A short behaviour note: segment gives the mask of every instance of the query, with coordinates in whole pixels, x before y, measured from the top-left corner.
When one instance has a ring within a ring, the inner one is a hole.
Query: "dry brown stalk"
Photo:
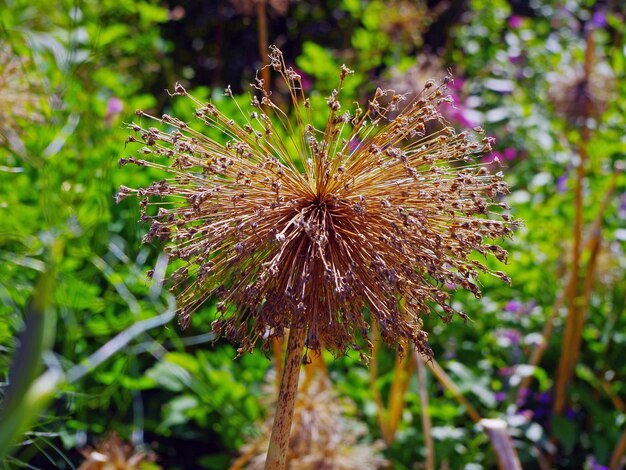
[[[482,419],[479,424],[483,427],[491,442],[497,457],[499,470],[522,470],[521,464],[508,432],[506,422],[501,419]]]
[[[386,408],[383,402],[382,396],[377,386],[378,370],[378,356],[380,349],[380,335],[376,326],[372,324],[372,356],[370,360],[370,387],[372,395],[378,411],[378,422],[380,431],[383,438],[388,446],[394,442],[397,430],[404,406],[406,393],[413,366],[406,355],[397,354],[394,361],[394,371],[392,377],[392,382]]]
[[[306,328],[294,328],[290,330],[285,358],[285,362],[271,436],[265,466],[265,470],[281,470],[286,468],[287,454],[289,446],[289,439],[297,392],[306,334]]]
[[[570,272],[567,277],[566,286],[560,293],[556,299],[552,307],[551,312],[544,325],[542,332],[542,340],[533,351],[529,359],[528,364],[532,366],[538,366],[548,346],[550,338],[554,329],[554,322],[562,306],[566,299],[568,289],[571,284],[572,273]],[[581,251],[584,252],[591,249],[597,243],[597,239],[600,235],[600,231],[605,215],[614,195],[616,187],[619,169],[615,169],[612,174],[611,180],[608,187],[605,192],[605,195],[592,224],[589,230]],[[529,386],[533,379],[533,375],[528,375],[523,378],[518,389],[516,401],[518,405],[522,404],[526,396]],[[597,256],[589,258],[588,262],[593,264],[586,269],[595,269],[595,264],[597,261]]]
[[[277,389],[281,388],[280,387],[280,383],[282,379],[283,367],[282,353],[283,341],[277,337],[272,340],[272,349],[274,358],[274,362],[276,370],[276,381]]]
[[[426,379],[424,360],[420,354],[414,353],[413,355],[416,366],[418,377],[422,425],[426,451],[426,459],[425,466],[426,470],[435,470],[436,461],[434,443],[431,432],[432,426],[428,406],[429,400]]]
[[[270,79],[269,58],[267,53],[269,44],[268,43],[268,36],[267,13],[266,9],[267,5],[267,0],[257,0],[256,4],[259,47],[259,55],[261,59],[261,71],[264,89],[269,92],[270,88]]]
[[[434,358],[425,362],[427,366],[431,371],[435,377],[445,389],[449,391],[453,397],[463,406],[470,417],[477,424],[482,418],[480,415],[463,394],[458,387],[441,367]]]
[[[624,457],[626,454],[626,428],[625,428],[616,447],[613,452],[611,458],[609,465],[609,470],[619,470],[624,468]]]
[[[404,408],[406,395],[410,378],[413,368],[413,364],[408,355],[401,356],[397,354],[394,364],[394,370],[392,383],[388,400],[388,417],[389,433],[393,442],[395,439]]]
[[[567,389],[578,354],[578,349],[580,342],[577,336],[577,326],[583,314],[578,306],[581,301],[579,297],[579,278],[583,216],[583,186],[586,170],[586,164],[588,159],[587,144],[590,138],[590,130],[587,123],[589,118],[592,114],[592,104],[584,85],[581,90],[583,107],[582,118],[580,122],[580,141],[578,147],[579,160],[576,170],[575,205],[574,240],[572,255],[571,279],[567,291],[567,297],[569,302],[568,311],[565,323],[563,342],[555,386],[553,410],[554,414],[561,414],[566,403]],[[590,28],[586,33],[585,83],[587,83],[592,72],[593,62],[593,37],[592,32]]]

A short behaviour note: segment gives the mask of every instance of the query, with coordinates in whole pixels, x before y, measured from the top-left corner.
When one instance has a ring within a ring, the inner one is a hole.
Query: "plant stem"
[[[483,427],[491,442],[497,457],[498,463],[499,470],[521,470],[522,468],[516,451],[507,430],[507,425],[505,421],[501,419],[482,419],[479,424]]]
[[[542,340],[533,351],[527,363],[532,366],[538,366],[548,346],[550,338],[553,332],[555,319],[559,313],[562,306],[566,299],[573,274],[570,272],[565,283],[565,287],[561,292],[555,301],[550,315],[545,322],[542,334]],[[604,219],[606,211],[613,199],[617,183],[618,169],[614,169],[610,183],[606,190],[604,198],[581,250],[581,251],[592,250],[601,234],[601,229]],[[522,381],[518,389],[516,402],[519,407],[525,402],[528,389],[533,379],[533,375],[527,375]],[[589,263],[594,265],[597,261],[597,257],[591,257]]]
[[[269,63],[268,52],[268,32],[267,19],[266,4],[267,0],[259,0],[257,3],[257,15],[258,37],[259,53],[261,61],[261,76],[263,80],[264,89],[269,92],[270,86],[270,72],[268,67]]]
[[[428,403],[429,399],[426,381],[426,375],[424,361],[419,352],[414,351],[414,358],[416,365],[418,377],[420,400],[422,424],[425,442],[426,452],[426,461],[425,466],[426,470],[435,470],[435,457],[434,444],[431,429],[431,421],[428,409]]]
[[[286,463],[291,426],[294,411],[303,351],[306,334],[306,328],[294,328],[290,330],[281,384],[265,466],[265,470],[282,470],[286,468]]]
[[[452,380],[439,364],[438,364],[434,358],[426,362],[427,367],[430,369],[434,376],[447,391],[451,393],[454,398],[463,406],[470,417],[477,424],[482,418],[466,397],[463,394],[457,385]]]
[[[588,159],[587,146],[590,139],[590,130],[586,122],[592,113],[591,103],[585,87],[582,118],[580,124],[579,160],[576,173],[574,240],[572,266],[572,275],[568,288],[569,308],[565,323],[563,342],[555,386],[553,414],[561,414],[566,404],[567,392],[567,387],[572,376],[580,345],[578,326],[584,313],[581,309],[579,291],[581,246],[583,215],[583,186],[585,175],[585,167]],[[591,28],[586,34],[585,84],[589,82],[593,64],[593,39]]]
[[[283,341],[277,338],[273,338],[271,342],[272,342],[272,347],[274,356],[276,371],[276,387],[279,391],[283,373],[282,366],[283,368],[282,359],[282,351]]]
[[[612,455],[609,466],[610,470],[618,470],[624,467],[620,467],[622,461],[622,457],[626,454],[626,429],[625,429]]]

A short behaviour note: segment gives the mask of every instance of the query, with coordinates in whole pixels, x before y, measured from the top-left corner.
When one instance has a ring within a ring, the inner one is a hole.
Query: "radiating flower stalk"
[[[290,331],[282,383],[266,468],[283,468],[301,361],[304,347],[315,352],[325,348],[339,355],[353,348],[367,357],[370,321],[376,323],[382,339],[403,351],[406,343],[427,357],[431,355],[421,317],[435,311],[446,323],[456,315],[468,317],[451,306],[448,286],[455,285],[480,296],[477,277],[481,271],[509,281],[506,275],[469,256],[474,252],[506,261],[507,252],[492,241],[510,235],[516,222],[507,215],[501,197],[508,190],[501,173],[492,174],[475,160],[491,149],[492,141],[478,128],[458,133],[447,125],[438,108],[450,101],[445,92],[449,77],[438,84],[430,80],[419,94],[410,98],[379,88],[365,109],[342,110],[341,90],[352,71],[342,65],[337,89],[327,98],[328,117],[322,130],[312,124],[321,120],[302,90],[301,77],[286,65],[279,49],[270,48],[270,66],[286,83],[293,105],[291,111],[278,108],[261,79],[256,80],[250,108],[235,119],[222,113],[215,104],[198,101],[178,83],[173,93],[194,101],[198,122],[207,126],[213,137],[172,116],[154,117],[139,111],[139,115],[168,126],[168,130],[131,124],[132,136],[127,140],[142,143],[141,157],[122,157],[120,164],[130,163],[162,170],[171,176],[140,189],[120,188],[118,199],[131,195],[139,196],[143,221],[151,223],[145,241],[161,240],[170,258],[184,263],[169,278],[178,299],[181,325],[187,325],[194,311],[210,298],[217,300],[218,318],[211,324],[214,332],[238,343],[240,353],[251,350],[260,342],[266,349],[273,338],[281,338]]]

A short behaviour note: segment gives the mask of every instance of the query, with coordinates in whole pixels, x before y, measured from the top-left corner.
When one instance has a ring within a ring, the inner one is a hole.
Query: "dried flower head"
[[[29,80],[25,70],[26,64],[26,59],[15,55],[11,50],[0,48],[0,143],[14,141],[20,120],[35,122],[40,122],[41,118],[38,112],[41,99],[34,91],[33,87]]]
[[[420,316],[434,310],[447,322],[456,313],[444,286],[452,283],[481,296],[476,282],[477,272],[488,272],[508,281],[505,275],[468,256],[475,251],[505,261],[507,253],[492,240],[512,233],[510,216],[496,214],[492,209],[506,204],[496,201],[507,189],[501,173],[493,175],[474,161],[477,155],[491,150],[492,141],[478,128],[460,133],[445,125],[433,134],[424,132],[430,121],[443,121],[437,107],[448,99],[444,92],[447,79],[439,85],[430,80],[390,123],[385,117],[399,108],[405,97],[378,89],[366,110],[343,111],[340,101],[341,88],[351,71],[343,65],[338,87],[327,100],[328,116],[324,129],[313,126],[321,111],[314,111],[302,90],[300,77],[285,65],[281,52],[273,47],[270,55],[272,68],[286,81],[293,102],[292,119],[274,103],[258,79],[250,111],[242,111],[241,123],[222,113],[214,104],[198,102],[178,83],[174,93],[194,99],[198,119],[221,136],[211,138],[176,118],[164,114],[161,119],[138,113],[173,127],[170,132],[131,124],[136,134],[128,139],[144,143],[141,153],[150,159],[126,157],[119,162],[158,168],[173,175],[139,190],[121,187],[118,198],[133,194],[141,198],[142,220],[152,223],[144,241],[168,241],[168,256],[186,263],[171,275],[183,325],[210,296],[216,296],[219,316],[212,328],[243,345],[240,351],[252,349],[257,340],[283,336],[285,328],[306,328],[306,347],[315,350],[325,347],[340,354],[350,347],[358,349],[357,332],[367,340],[368,321],[376,321],[387,343],[412,344],[425,354],[428,350]],[[385,95],[392,95],[385,105],[381,104]]]
[[[258,4],[263,3],[269,6],[271,11],[281,16],[286,15],[289,6],[290,0],[228,0],[239,14],[250,17],[256,14]]]
[[[299,381],[301,385],[298,391],[290,437],[287,464],[290,470],[315,470],[319,469],[348,470],[358,468],[377,469],[386,467],[387,461],[379,454],[384,446],[382,440],[368,443],[362,441],[367,434],[367,427],[353,417],[356,411],[355,406],[350,400],[339,396],[325,373],[321,371],[312,378],[308,377]],[[230,469],[263,470],[265,463],[273,417],[271,415],[260,428],[260,437],[248,443],[241,448],[241,455]],[[274,383],[271,376],[266,396],[274,398],[274,403],[269,403],[269,409],[276,409]]]
[[[548,74],[549,90],[549,97],[558,113],[571,124],[578,124],[585,115],[585,103],[588,99],[590,106],[589,112],[591,113],[589,117],[598,118],[604,113],[608,104],[615,95],[616,80],[613,71],[608,63],[601,61],[596,61],[591,69],[589,77],[586,77],[583,67],[564,67],[559,71]]]
[[[380,84],[385,88],[390,88],[399,94],[413,95],[421,92],[424,83],[433,79],[440,81],[449,75],[445,68],[441,59],[437,56],[426,53],[418,56],[415,64],[406,70],[402,71],[397,67],[391,69],[389,78]]]
[[[421,47],[423,43],[423,36],[431,24],[437,20],[449,7],[448,2],[440,2],[429,8],[427,0],[386,0],[369,4],[378,7],[385,13],[379,16],[380,28],[392,38],[392,43],[396,46],[400,45]]]
[[[155,453],[134,449],[132,445],[121,440],[117,434],[112,433],[101,442],[94,448],[87,448],[80,450],[85,460],[80,466],[78,470],[139,470],[143,469],[157,470],[161,467],[153,463],[156,458]]]

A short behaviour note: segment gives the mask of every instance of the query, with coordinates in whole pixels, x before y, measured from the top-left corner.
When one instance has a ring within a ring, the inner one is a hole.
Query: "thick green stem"
[[[305,328],[294,329],[290,331],[278,400],[265,466],[265,470],[282,470],[286,468],[287,457],[292,420],[294,412],[300,371],[306,332]]]

